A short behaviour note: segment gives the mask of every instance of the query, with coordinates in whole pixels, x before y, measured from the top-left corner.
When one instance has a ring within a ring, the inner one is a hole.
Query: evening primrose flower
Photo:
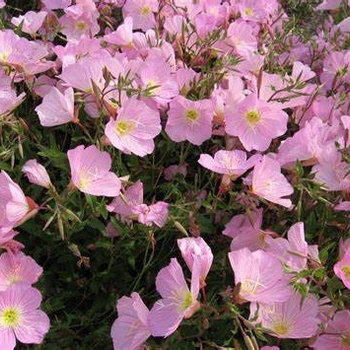
[[[246,301],[270,304],[287,300],[292,295],[292,289],[289,284],[289,276],[285,274],[281,263],[274,257],[262,250],[251,252],[247,247],[236,251],[233,251],[228,254],[230,263],[235,275],[235,284],[240,283],[240,287],[239,296],[242,302]]]
[[[252,167],[261,159],[261,155],[258,154],[254,155],[247,160],[247,156],[246,152],[239,150],[220,150],[215,153],[214,157],[212,157],[208,154],[201,154],[198,163],[204,167],[213,171],[220,174],[225,174],[234,177],[238,177],[245,173],[248,169]]]
[[[118,300],[117,305],[118,317],[114,322],[111,329],[111,336],[113,340],[114,350],[138,350],[140,347],[147,339],[151,335],[148,324],[148,320],[149,310],[143,302],[139,294],[135,292],[133,292],[130,297],[124,296]]]
[[[158,110],[151,108],[144,102],[135,98],[131,98],[123,104],[122,108],[118,111],[118,115],[116,119],[110,119],[105,128],[105,134],[114,147],[115,147],[127,154],[131,154],[132,153],[142,157],[153,152],[154,148],[154,139],[161,131],[160,116]]]
[[[342,281],[347,288],[350,289],[350,249],[349,247],[341,260],[334,265],[334,271],[335,273]]]
[[[11,23],[18,27],[20,27],[21,31],[28,34],[33,35],[37,32],[42,25],[44,21],[47,14],[47,12],[45,11],[36,12],[32,11],[28,11],[23,15],[17,16],[19,17],[14,17],[11,19]]]
[[[26,197],[19,185],[12,180],[6,172],[3,169],[0,173],[0,194],[1,192],[0,201],[0,235],[6,234],[8,232],[13,228],[21,224],[37,212],[38,205],[30,198]]]
[[[158,1],[154,0],[127,0],[123,6],[123,18],[130,16],[133,20],[134,24],[134,29],[140,29],[146,31],[154,27],[156,23],[154,13],[158,11],[159,5]]]
[[[255,165],[253,172],[252,179],[252,192],[258,196],[263,198],[269,201],[283,206],[287,208],[291,207],[292,203],[290,199],[284,198],[282,197],[288,196],[292,194],[294,190],[292,186],[281,172],[281,167],[278,161],[273,159],[268,156],[263,156],[261,161]]]
[[[114,197],[119,195],[121,187],[121,182],[117,175],[110,171],[112,161],[110,155],[106,152],[99,151],[95,145],[92,145],[86,148],[82,144],[74,149],[68,151],[67,154],[71,170],[72,182],[81,192],[97,196],[103,196]]]
[[[179,248],[181,252],[182,256],[186,263],[188,267],[192,272],[193,267],[196,263],[195,260],[197,260],[200,267],[200,287],[204,287],[206,285],[205,281],[208,273],[211,267],[213,260],[213,255],[211,249],[205,241],[200,237],[185,237],[187,238],[178,239],[177,242]]]
[[[213,105],[210,100],[191,101],[181,96],[177,96],[169,104],[168,118],[165,130],[172,141],[179,142],[187,140],[188,141],[195,145],[199,145],[210,138],[212,133]]]
[[[156,279],[156,285],[157,291],[161,294],[162,298],[156,302],[150,311],[149,318],[149,324],[152,336],[161,336],[166,337],[175,332],[183,319],[191,317],[199,308],[201,304],[197,300],[199,289],[200,273],[201,273],[199,264],[195,263],[192,270],[191,287],[190,291],[188,287],[181,267],[176,258],[172,258],[170,264],[159,272]]]
[[[22,172],[25,173],[28,178],[29,182],[46,188],[50,188],[50,186],[52,186],[50,178],[45,168],[45,167],[38,163],[36,159],[31,159],[26,162],[22,168]]]
[[[17,252],[16,254],[5,252],[0,255],[0,291],[4,291],[10,286],[15,283],[21,282],[25,282],[29,284],[32,284],[37,282],[43,271],[42,267],[37,264],[34,259],[28,256],[21,252]]]
[[[290,338],[294,339],[303,338],[309,338],[316,334],[319,321],[317,317],[318,311],[318,302],[315,296],[311,294],[308,295],[304,298],[299,292],[294,292],[290,298],[283,302],[276,302],[270,305],[260,303],[258,307],[256,303],[252,303],[250,313],[252,318],[254,318],[257,312],[258,317],[253,323],[260,323],[265,328],[269,330],[270,334],[278,338]]]
[[[337,312],[336,313],[333,319],[328,321],[325,331],[317,338],[316,342],[312,344],[312,348],[316,350],[326,350],[330,349],[345,350],[350,350],[350,310],[342,310]]]
[[[35,108],[42,126],[49,127],[61,125],[70,122],[74,122],[75,118],[74,113],[74,93],[73,88],[69,87],[65,91],[61,92],[60,90],[53,86],[50,91],[44,96],[42,103]]]
[[[252,93],[242,101],[232,108],[228,108],[225,114],[226,132],[230,135],[237,136],[246,150],[249,151],[255,150],[264,151],[270,146],[272,139],[273,139],[284,134],[287,130],[288,115],[284,111],[268,102],[259,99],[255,93]]]
[[[25,283],[16,283],[7,288],[5,291],[0,292],[0,339],[1,349],[6,350],[13,350],[16,345],[16,338],[21,342],[27,344],[40,344],[48,331],[50,326],[50,322],[48,316],[42,311],[38,309],[42,299],[41,293],[36,289]]]

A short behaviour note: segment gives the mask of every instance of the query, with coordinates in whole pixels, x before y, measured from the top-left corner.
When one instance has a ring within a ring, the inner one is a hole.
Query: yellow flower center
[[[192,122],[196,120],[197,118],[198,120],[199,115],[198,111],[194,109],[190,109],[186,111],[186,119]]]
[[[10,51],[5,51],[1,53],[0,54],[0,60],[3,61],[7,61],[7,60],[11,53]]]
[[[186,292],[186,293],[183,298],[182,304],[180,306],[180,311],[182,312],[186,310],[187,308],[191,306],[193,301],[192,294],[190,292]]]
[[[253,9],[251,8],[245,8],[244,12],[246,16],[251,16],[253,13]]]
[[[246,113],[245,112],[245,117],[249,125],[253,126],[255,125],[260,121],[261,117],[260,113],[256,110],[251,110]]]
[[[135,123],[131,121],[127,121],[123,120],[121,121],[119,121],[116,125],[116,132],[121,136],[123,136],[131,132],[135,127]]]
[[[82,169],[79,174],[79,185],[81,190],[84,190],[88,188],[91,182],[91,176],[87,170]]]
[[[161,88],[162,87],[153,80],[149,80],[147,83],[147,88],[150,89],[151,94],[156,94],[160,92]]]
[[[350,278],[350,265],[346,265],[341,268],[341,269],[344,274],[346,279],[349,280]]]
[[[0,317],[0,323],[5,327],[15,327],[19,325],[21,316],[20,310],[12,307],[11,307],[4,309]]]
[[[78,31],[82,31],[85,30],[86,26],[86,23],[82,21],[78,21],[76,24],[76,28]]]
[[[8,279],[9,283],[12,284],[16,283],[23,280],[22,279],[20,276],[19,276],[15,274],[11,275],[10,275]]]
[[[259,282],[259,279],[254,280],[250,279],[246,279],[241,283],[241,287],[240,292],[246,293],[251,295],[255,295],[257,292],[258,287],[263,285]]]
[[[151,12],[151,11],[150,7],[146,5],[147,6],[143,6],[141,9],[141,14],[146,16],[150,14]]]
[[[281,335],[285,335],[289,332],[289,328],[291,328],[285,323],[287,322],[280,321],[276,323],[275,322],[273,329],[273,331],[277,334]]]

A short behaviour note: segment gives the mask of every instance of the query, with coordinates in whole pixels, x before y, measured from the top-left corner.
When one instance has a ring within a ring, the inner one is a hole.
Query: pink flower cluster
[[[21,243],[13,239],[18,233],[13,228],[19,225],[37,212],[37,206],[31,198],[25,196],[21,189],[9,176],[4,170],[0,172],[0,186],[1,192],[0,203],[2,216],[0,223],[0,248],[7,250],[0,255],[0,330],[1,348],[11,350],[16,347],[16,339],[25,344],[40,344],[51,326],[48,316],[39,309],[42,298],[40,291],[33,287],[40,277],[44,270],[30,257],[21,252],[24,247]],[[48,185],[50,181],[45,171],[40,173],[40,165],[33,161],[28,161],[23,170],[33,182],[39,182]],[[37,176],[31,177],[33,168]]]
[[[252,231],[252,225],[247,221],[240,228],[232,224],[228,225],[224,233],[234,238],[235,244],[228,257],[235,275],[235,283],[240,285],[237,302],[242,303],[247,301],[251,302],[250,307],[250,316],[254,324],[260,323],[273,335],[280,338],[309,338],[316,334],[320,320],[318,318],[318,302],[314,295],[310,294],[304,299],[299,293],[293,291],[291,284],[295,276],[292,272],[302,271],[307,268],[307,260],[311,258],[317,248],[308,246],[305,240],[303,224],[298,222],[288,230],[288,239],[282,238],[274,238],[260,230],[260,223],[254,224],[256,228]],[[251,239],[249,240],[240,233],[244,227],[251,230]],[[237,250],[236,245],[245,246]],[[254,222],[260,218],[254,217]],[[261,216],[261,212],[256,214]],[[256,244],[260,241],[260,245]],[[317,255],[314,259],[318,259]]]
[[[134,292],[129,298],[124,296],[118,300],[117,305],[118,317],[112,327],[111,334],[115,350],[129,350],[138,349],[151,335],[155,337],[167,337],[175,332],[184,318],[190,318],[194,313],[200,309],[201,305],[198,299],[200,288],[205,287],[205,280],[213,261],[213,255],[210,248],[202,238],[184,238],[177,241],[179,248],[188,268],[191,272],[191,283],[189,289],[181,266],[176,258],[172,258],[170,264],[160,270],[156,278],[156,288],[162,298],[157,301],[150,310],[144,304],[138,293]]]

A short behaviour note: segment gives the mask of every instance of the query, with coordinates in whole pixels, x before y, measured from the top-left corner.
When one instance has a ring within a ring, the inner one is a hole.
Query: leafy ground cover
[[[342,0],[306,1],[279,1],[101,0],[51,0],[27,1],[0,1],[0,169],[0,349],[210,349],[350,349],[350,254],[349,221],[350,202],[349,103],[350,77],[350,2]]]

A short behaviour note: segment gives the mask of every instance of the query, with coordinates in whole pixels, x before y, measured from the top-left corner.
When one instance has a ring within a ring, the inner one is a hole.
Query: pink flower
[[[196,28],[196,32],[200,38],[204,39],[207,35],[215,29],[216,29],[215,17],[213,14],[203,13],[204,12],[197,14],[194,19],[194,24]]]
[[[143,203],[143,184],[141,181],[137,181],[136,183],[130,186],[119,196],[113,199],[113,200],[107,207],[108,211],[118,214],[122,220],[126,221],[137,220],[141,223],[147,226],[154,224],[161,228],[166,223],[168,216],[168,203],[160,201],[153,204],[149,205]]]
[[[333,268],[335,273],[342,281],[347,288],[350,289],[350,248],[348,248],[344,255],[339,262],[336,263]]]
[[[117,305],[118,317],[112,325],[111,336],[113,340],[114,350],[137,350],[147,339],[151,335],[148,324],[148,320],[149,310],[143,302],[138,293],[135,292],[129,297],[124,296],[118,300]]]
[[[28,40],[24,38],[21,38],[15,34],[12,30],[4,30],[0,32],[0,62],[5,63],[13,67],[17,72],[16,79],[24,78],[47,70],[53,67],[55,63],[44,60],[44,58],[48,53],[45,47],[37,42]]]
[[[64,9],[71,5],[72,0],[41,0],[47,9],[52,9],[50,10],[57,9]]]
[[[35,214],[37,206],[30,198],[25,196],[22,190],[19,185],[13,182],[6,172],[2,170],[0,174],[0,194],[1,192],[0,201],[0,232],[5,233],[9,231],[14,227],[19,225],[31,216]]]
[[[228,46],[231,47],[240,55],[246,56],[249,52],[257,51],[257,36],[253,33],[253,29],[251,25],[244,21],[235,21],[230,23],[229,27],[227,31],[227,38],[225,41]]]
[[[284,141],[281,144],[278,151],[278,160],[283,167],[290,167],[294,165],[297,160],[302,161],[306,161],[308,165],[314,164],[335,152],[336,150],[334,139],[332,136],[332,131],[329,125],[317,117],[313,117],[311,120],[306,122],[303,128],[296,132],[293,136],[288,138]]]
[[[50,321],[46,314],[42,311],[38,309],[42,299],[40,292],[36,289],[24,283],[17,283],[0,292],[0,340],[2,349],[13,350],[16,345],[16,338],[21,342],[27,344],[40,344],[48,331],[50,326]]]
[[[264,231],[261,229],[262,221],[262,209],[257,209],[253,211],[250,211],[244,215],[243,214],[235,215],[226,225],[223,234],[232,238],[230,249],[232,251],[238,250],[243,248],[247,248],[251,251],[262,249],[266,247],[266,237],[268,237],[269,233]]]
[[[342,160],[341,154],[337,151],[329,154],[329,157],[318,164],[315,165],[312,169],[312,173],[315,173],[314,181],[322,184],[324,189],[328,191],[346,191],[350,189],[350,177],[349,175],[350,167],[348,163]]]
[[[169,64],[162,59],[158,58],[152,59],[147,59],[142,65],[139,72],[142,85],[144,89],[148,89],[150,96],[157,102],[165,106],[171,99],[179,94],[179,88],[176,79],[171,74],[170,68]]]
[[[117,30],[112,32],[111,33],[104,36],[104,40],[109,43],[121,46],[127,46],[132,47],[133,43],[133,20],[131,17],[128,17],[124,18],[124,23],[118,26]]]
[[[96,38],[83,37],[77,41],[69,42],[64,46],[61,45],[57,45],[52,48],[53,52],[57,55],[59,62],[62,62],[62,68],[65,68],[70,65],[81,61],[82,59],[83,62],[87,59],[88,64],[92,65],[94,62],[90,59],[97,59],[97,65],[101,59],[111,57],[106,51],[102,49],[100,40]],[[80,79],[79,74],[76,78]]]
[[[264,151],[268,148],[273,138],[283,135],[287,130],[288,115],[283,111],[267,102],[258,99],[256,94],[252,93],[239,103],[234,108],[226,110],[225,118],[226,126],[226,132],[233,136],[238,136],[245,149],[249,151],[253,150]]]
[[[76,4],[68,7],[64,9],[65,14],[58,19],[62,28],[61,32],[67,36],[68,41],[75,40],[79,39],[84,36],[93,37],[99,32],[100,28],[97,20],[99,16],[99,13],[94,2],[91,0],[86,0],[82,1],[77,1]]]
[[[187,140],[195,145],[199,145],[211,137],[212,130],[213,108],[212,102],[209,100],[191,101],[182,96],[178,96],[172,100],[169,105],[168,118],[165,130],[171,139],[176,142],[179,142]]]
[[[252,167],[261,159],[261,155],[254,155],[247,160],[247,156],[246,152],[239,150],[228,151],[226,150],[220,150],[215,153],[214,158],[207,154],[201,154],[198,163],[208,169],[220,174],[226,174],[235,178],[239,177]]]
[[[37,13],[33,11],[28,11],[23,15],[17,16],[19,17],[13,17],[10,22],[16,26],[21,26],[21,28],[22,32],[30,34],[35,34],[42,25],[47,14],[47,12],[43,11],[37,12]]]
[[[93,84],[102,89],[105,83],[102,70],[104,65],[103,60],[95,57],[84,57],[84,58],[74,63],[72,63],[64,67],[61,74],[57,77],[61,79],[71,87],[75,88],[90,94],[94,92]]]
[[[316,8],[316,10],[331,10],[339,8],[341,6],[342,0],[323,0],[323,2],[319,4]]]
[[[142,101],[135,98],[129,98],[119,111],[116,119],[110,119],[105,128],[105,133],[112,145],[127,154],[133,153],[142,157],[153,152],[154,148],[154,143],[153,139],[160,133],[161,129],[159,112],[155,109],[151,108]]]
[[[136,214],[139,222],[147,226],[153,225],[153,223],[159,227],[163,227],[168,219],[168,203],[161,201],[159,201],[150,205],[142,204],[135,206],[131,208],[133,214]]]
[[[189,318],[197,311],[200,306],[199,302],[197,300],[199,289],[200,270],[198,265],[194,264],[192,272],[191,285],[191,291],[188,287],[181,267],[176,258],[172,258],[170,264],[159,272],[156,279],[156,287],[162,298],[156,302],[150,311],[149,318],[149,324],[152,336],[161,336],[166,337],[173,333],[179,326],[183,318]]]
[[[288,240],[284,238],[277,238],[267,237],[266,242],[268,246],[266,251],[280,260],[284,264],[288,266],[291,270],[296,271],[300,271],[307,268],[308,246],[307,242],[305,241],[304,226],[303,222],[299,222],[290,227],[287,234]]]
[[[190,90],[191,86],[191,85],[198,76],[198,75],[199,74],[190,68],[178,68],[175,73],[177,82],[180,89],[182,95],[184,95]]]
[[[242,18],[246,21],[258,22],[262,22],[263,20],[268,18],[268,15],[266,6],[265,1],[255,2],[257,1],[251,0],[243,0],[239,2],[238,7]]]
[[[34,259],[30,257],[25,255],[21,252],[17,252],[16,254],[6,252],[1,254],[0,259],[0,291],[3,291],[13,284],[20,282],[24,282],[29,284],[33,284],[37,282],[43,271],[42,267],[37,264]]]
[[[123,17],[132,17],[134,24],[134,29],[141,29],[145,31],[154,27],[156,23],[153,11],[157,13],[159,4],[157,0],[126,0],[126,1],[123,7]]]
[[[22,172],[26,174],[28,178],[29,182],[43,187],[48,188],[52,186],[50,178],[46,170],[42,165],[38,163],[36,159],[31,159],[33,160],[28,160],[23,166],[22,168]]]
[[[170,181],[172,181],[174,178],[175,177],[180,174],[184,177],[186,177],[187,173],[187,168],[188,164],[186,163],[185,163],[181,165],[171,165],[164,169],[164,176],[165,180]]]
[[[343,310],[337,312],[332,320],[328,323],[324,333],[317,338],[316,342],[312,344],[312,348],[316,350],[327,350],[331,349],[338,350],[349,350],[350,338],[350,310]]]
[[[110,155],[106,152],[99,151],[95,145],[92,145],[86,148],[82,144],[74,149],[68,151],[67,154],[71,170],[72,182],[79,190],[85,193],[97,196],[103,196],[114,197],[120,194],[121,183],[117,175],[110,171],[112,161]]]
[[[256,303],[251,304],[251,317],[254,317],[255,313],[258,312],[258,319],[253,323],[260,323],[265,328],[274,336],[280,338],[290,338],[294,339],[303,338],[309,338],[316,334],[319,321],[317,317],[318,311],[318,301],[314,295],[310,294],[304,298],[300,293],[294,292],[292,296],[287,300],[283,302],[276,302],[270,305],[262,304],[256,305]]]
[[[267,156],[263,156],[262,160],[254,167],[252,181],[252,192],[257,195],[269,201],[283,206],[289,208],[292,204],[291,200],[282,197],[287,196],[293,193],[293,188],[281,172],[281,168],[279,163],[271,158]]]
[[[313,78],[316,76],[315,72],[313,72],[309,66],[298,61],[295,61],[293,64],[293,68],[291,76],[295,82],[296,81],[298,80],[304,82]]]
[[[127,221],[131,219],[134,214],[133,212],[133,208],[143,203],[143,184],[141,181],[137,181],[136,183],[128,187],[124,191],[121,195],[113,199],[113,201],[107,206],[107,210],[115,213],[119,215],[122,220]]]
[[[289,277],[284,273],[282,265],[278,260],[262,250],[258,250],[252,253],[248,248],[244,248],[237,251],[230,252],[228,255],[235,277],[235,284],[241,283],[240,288],[239,295],[243,302],[247,301],[271,304],[275,302],[282,302],[286,300],[291,296],[292,290],[291,286],[288,285]]]
[[[206,285],[205,280],[208,273],[211,267],[213,260],[213,255],[211,249],[204,240],[200,237],[190,237],[186,238],[178,239],[177,242],[179,248],[181,252],[182,256],[191,272],[192,272],[195,259],[200,267],[200,287],[204,287]]]
[[[19,105],[20,105],[23,100],[25,96],[24,92],[17,96],[16,90],[12,86],[11,78],[6,74],[4,70],[0,70],[0,115],[6,114],[14,109]],[[1,47],[0,49],[0,61],[1,59]],[[1,40],[1,34],[0,37]],[[6,51],[5,53],[6,56]],[[6,50],[6,46],[5,49]]]
[[[338,258],[341,259],[345,254],[350,247],[350,237],[345,240],[345,242],[341,237],[339,244],[339,251]]]
[[[327,90],[331,89],[335,89],[335,87],[340,87],[341,83],[345,82],[350,83],[350,72],[348,68],[350,61],[350,53],[347,49],[343,51],[333,51],[328,54],[325,58],[323,62],[323,71],[320,76],[320,80],[325,86]]]
[[[35,110],[39,117],[41,125],[48,127],[60,125],[70,122],[74,122],[74,92],[71,87],[66,89],[63,93],[55,87],[52,87],[48,94],[45,95],[41,104],[36,107]]]
[[[20,233],[12,229],[4,228],[0,228],[0,247],[9,251],[16,251],[24,248],[24,245],[14,240],[13,241],[13,237]]]

